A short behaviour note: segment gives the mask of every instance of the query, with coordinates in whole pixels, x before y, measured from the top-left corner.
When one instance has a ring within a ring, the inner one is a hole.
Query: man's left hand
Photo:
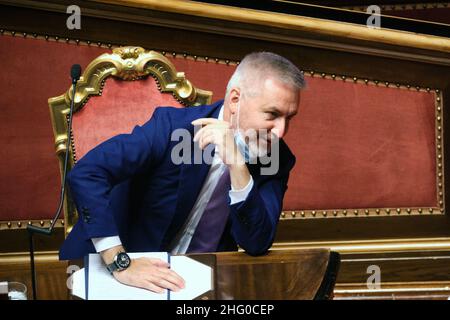
[[[230,168],[230,174],[231,184],[234,190],[240,190],[247,186],[251,178],[243,157],[235,143],[233,130],[229,122],[219,120],[212,118],[201,118],[192,122],[193,125],[200,125],[203,127],[194,135],[194,142],[199,141],[199,147],[203,150],[207,145],[212,144],[216,145],[221,159]]]
[[[202,127],[195,135],[193,140],[199,143],[199,147],[203,150],[210,144],[216,145],[220,157],[224,163],[228,165],[239,164],[245,164],[244,160],[235,143],[233,131],[229,122],[224,121],[213,118],[199,118],[191,123],[196,126],[200,125]]]

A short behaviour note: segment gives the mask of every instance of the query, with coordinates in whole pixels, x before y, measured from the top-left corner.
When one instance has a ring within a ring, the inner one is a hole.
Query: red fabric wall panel
[[[54,148],[54,141],[47,99],[64,93],[70,87],[70,68],[73,63],[78,63],[85,68],[90,61],[107,50],[95,47],[71,45],[40,40],[6,36],[0,36],[0,59],[2,71],[0,75],[1,94],[0,99],[0,139],[1,143],[0,174],[0,220],[10,220],[50,218],[54,215],[58,202],[60,182],[59,168]]]
[[[284,209],[331,209],[397,207],[424,207],[437,206],[436,184],[435,119],[435,96],[433,92],[428,93],[373,85],[357,84],[335,80],[308,77],[308,88],[303,92],[298,116],[293,119],[286,140],[297,158],[297,164],[293,171],[294,179],[290,179],[289,187],[284,204]]]
[[[170,58],[178,71],[183,71],[188,79],[197,87],[214,92],[213,93],[213,102],[224,98],[227,83],[235,69],[235,65],[228,65],[216,63],[210,59],[210,62],[196,61],[198,62],[192,60],[179,58]]]

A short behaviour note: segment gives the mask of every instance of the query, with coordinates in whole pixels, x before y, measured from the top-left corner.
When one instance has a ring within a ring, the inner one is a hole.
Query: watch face
[[[123,252],[117,255],[117,265],[122,269],[128,268],[129,264],[130,266],[131,261],[130,257],[125,253]]]

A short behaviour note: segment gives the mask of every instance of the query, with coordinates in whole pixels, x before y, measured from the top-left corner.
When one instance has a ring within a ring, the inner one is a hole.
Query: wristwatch
[[[114,271],[122,271],[126,269],[130,266],[131,262],[131,259],[127,253],[123,252],[118,252],[114,257],[114,258],[113,262],[107,265],[107,269],[112,275]]]

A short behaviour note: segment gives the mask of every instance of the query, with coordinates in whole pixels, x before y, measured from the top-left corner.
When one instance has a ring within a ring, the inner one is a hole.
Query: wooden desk
[[[340,261],[339,254],[325,249],[304,249],[302,250],[289,250],[271,251],[263,256],[254,257],[242,252],[228,252],[208,254],[193,254],[188,256],[197,257],[197,260],[215,260],[216,267],[213,299],[224,300],[314,300],[332,299]],[[82,260],[70,262],[82,267]]]
[[[340,261],[339,254],[325,249],[293,250],[271,251],[266,255],[253,257],[241,252],[215,253],[216,261],[215,289],[215,298],[220,300],[241,299],[263,300],[267,299],[282,300],[297,300],[332,299]]]

